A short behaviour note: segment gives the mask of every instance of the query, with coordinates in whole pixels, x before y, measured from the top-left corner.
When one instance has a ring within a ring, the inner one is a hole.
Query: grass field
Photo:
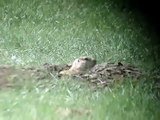
[[[46,62],[55,64],[68,63],[79,56],[88,55],[95,57],[99,63],[104,62],[116,62],[120,61],[133,64],[149,72],[157,64],[156,59],[156,52],[154,52],[154,46],[149,42],[155,38],[154,35],[148,27],[142,17],[138,17],[133,11],[121,10],[118,5],[111,0],[102,1],[98,0],[47,0],[0,0],[0,64],[2,65],[6,64],[18,66],[39,66]],[[133,88],[132,84],[126,84],[110,89],[110,88],[93,90],[87,84],[72,80],[68,78],[61,80],[53,78],[53,81],[45,81],[35,82],[30,80],[21,87],[17,87],[10,89],[0,89],[0,120],[72,120],[152,120],[159,120],[160,116],[160,104],[156,99],[149,86],[143,84]]]

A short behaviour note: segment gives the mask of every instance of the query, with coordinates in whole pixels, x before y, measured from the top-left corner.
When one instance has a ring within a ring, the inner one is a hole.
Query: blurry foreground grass
[[[1,94],[0,95],[1,99],[0,110],[0,118],[3,120],[22,120],[20,119],[26,120],[30,119],[47,120],[52,120],[56,119],[60,120],[62,119],[69,120],[74,119],[82,120],[80,119],[89,120],[102,120],[106,119],[113,120],[129,120],[127,119],[136,120],[138,119],[143,120],[158,120],[160,116],[159,111],[160,113],[159,106],[159,101],[156,100],[152,92],[147,88],[143,86],[143,90],[141,86],[134,87],[130,84],[120,86],[122,87],[117,87],[113,89],[108,88],[95,90],[90,88],[86,85],[77,81],[67,80],[66,79],[52,83],[51,82],[40,85],[37,85],[38,83],[23,86],[22,88],[6,89],[1,90]]]
[[[134,13],[121,11],[114,4],[111,0],[102,1],[80,0],[76,1],[72,0],[67,1],[63,0],[0,0],[0,58],[0,65],[7,64],[18,66],[22,66],[41,65],[46,62],[55,64],[62,63],[67,63],[77,57],[84,55],[89,55],[95,57],[99,62],[114,62],[121,61],[134,64],[148,71],[150,71],[154,66],[153,46],[149,43],[153,38],[146,29],[145,23],[134,16]],[[140,85],[135,88],[131,84],[112,89],[99,89],[95,91],[93,90],[86,84],[68,79],[60,80],[53,78],[53,81],[48,82],[44,81],[35,82],[30,80],[22,86],[11,89],[2,89],[0,92],[0,119],[5,120],[18,120],[27,119],[40,120],[67,119],[80,120],[84,119],[91,120],[130,120],[158,120],[160,116],[159,104],[154,95],[149,88],[145,89],[140,88],[144,85]]]

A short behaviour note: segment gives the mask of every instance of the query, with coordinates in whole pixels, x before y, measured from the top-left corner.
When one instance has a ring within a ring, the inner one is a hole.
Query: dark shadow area
[[[121,10],[130,11],[134,11],[136,15],[144,18],[147,23],[149,34],[153,35],[154,36],[151,42],[150,43],[151,47],[152,45],[153,51],[149,51],[152,52],[154,58],[156,62],[156,63],[155,67],[159,69],[160,65],[160,17],[159,10],[160,10],[158,1],[154,0],[150,1],[142,0],[141,1],[137,0],[114,0],[117,5],[119,5]]]
[[[135,0],[131,0],[130,4],[133,5],[130,7],[138,9],[139,11],[140,12],[145,16],[148,21],[155,29],[159,36],[159,30],[160,26],[159,19],[160,21],[159,14],[159,5],[158,7],[159,3],[158,2],[154,0],[152,1],[148,1],[142,0],[144,1],[140,0],[142,1]]]
[[[153,48],[153,56],[151,57],[154,57],[156,62],[155,63],[155,67],[153,69],[154,73],[153,71],[154,76],[157,76],[153,79],[157,82],[155,82],[156,89],[153,89],[153,90],[158,98],[160,98],[160,88],[159,90],[160,80],[159,76],[160,74],[160,17],[159,10],[160,10],[158,1],[154,0],[150,1],[142,0],[141,1],[137,0],[128,0],[128,3],[129,5],[127,9],[131,9],[131,10],[133,9],[140,13],[140,15],[143,15],[147,22],[151,31],[155,36],[155,39],[152,39],[151,44]]]
[[[124,9],[138,12],[140,16],[141,15],[144,16],[146,20],[150,26],[151,27],[153,28],[158,36],[160,35],[160,20],[159,16],[160,18],[159,10],[160,10],[158,1],[154,0],[150,1],[142,0],[141,1],[137,0],[114,0],[118,5],[119,3],[122,10]]]
[[[157,61],[158,66],[155,67],[159,69],[160,65],[159,62],[160,64],[160,17],[159,10],[160,10],[158,1],[154,0],[150,1],[142,0],[141,1],[137,0],[128,0],[129,7],[127,8],[132,10],[133,9],[140,13],[139,14],[144,16],[144,17],[148,23],[149,27],[150,30],[151,28],[151,33],[152,31],[155,36],[155,39],[152,39],[151,44],[152,45],[154,50],[153,57],[155,57],[155,61]]]
[[[154,0],[150,1],[144,0],[114,0],[115,4],[114,3],[115,7],[119,7],[122,12],[130,12],[130,11],[135,13],[135,17],[139,18],[139,19],[143,18],[144,22],[146,22],[147,26],[147,31],[149,31],[145,34],[148,35],[148,34],[152,36],[152,38],[148,45],[150,45],[152,48],[151,52],[150,50],[152,56],[149,57],[152,57],[154,60],[154,66],[151,71],[153,73],[148,76],[149,77],[149,81],[147,80],[145,80],[145,84],[147,84],[147,88],[149,87],[148,85],[152,82],[154,81],[155,86],[157,86],[152,89],[153,90],[152,93],[153,91],[160,100],[160,97],[160,61],[160,15],[159,10],[160,12],[160,7],[158,1]],[[150,76],[155,76],[154,78],[150,78]],[[102,0],[103,2],[106,0]],[[151,80],[153,81],[150,81]]]
[[[159,13],[160,9],[158,1],[154,0],[150,1],[144,0],[113,0],[115,7],[119,7],[121,9],[119,10],[130,12],[130,11],[134,12],[136,17],[139,19],[143,18],[145,21],[143,22],[147,22],[148,32],[146,35],[150,34],[152,37],[153,38],[150,42],[151,47],[152,45],[153,51],[151,51],[155,60],[156,61],[156,65],[155,66],[159,68],[160,66],[160,15]],[[99,2],[104,3],[108,0],[99,0]],[[158,67],[157,65],[158,63]]]

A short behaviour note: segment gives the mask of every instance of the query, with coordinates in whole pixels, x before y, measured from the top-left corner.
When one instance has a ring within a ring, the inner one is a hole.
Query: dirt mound
[[[138,80],[141,76],[142,74],[140,70],[136,67],[132,65],[129,65],[125,64],[125,65],[119,62],[119,63],[115,64],[117,63],[110,63],[98,64],[93,67],[88,73],[79,75],[78,77],[83,78],[81,79],[86,79],[93,83],[95,83],[99,85],[108,86],[110,84],[111,84],[115,82],[124,80],[126,78],[130,78],[134,80]]]
[[[98,85],[100,85],[107,86],[107,85],[112,83],[116,81],[124,80],[126,78],[130,78],[136,80],[137,80],[142,76],[142,72],[136,67],[132,65],[127,64],[123,64],[119,62],[120,63],[108,63],[98,64],[93,67],[88,71],[87,71],[84,73],[82,73],[70,75],[71,77],[80,79],[90,81],[88,82],[94,83]],[[48,64],[46,67],[48,71],[48,73],[53,74],[55,72],[57,72],[57,76],[60,78],[64,76],[60,74],[59,73],[64,70],[69,70],[71,66],[67,65],[54,65]]]
[[[124,79],[125,78],[129,77],[135,80],[135,79],[138,80],[142,74],[140,70],[136,67],[132,65],[123,64],[119,62],[120,63],[109,63],[97,64],[93,67],[87,71],[86,71],[83,73],[76,74],[70,75],[72,77],[78,79],[85,80],[98,85],[106,86],[116,81],[119,81]],[[10,86],[19,79],[24,80],[30,80],[30,79],[34,80],[53,79],[53,77],[56,77],[60,79],[60,78],[64,76],[60,74],[61,71],[68,70],[72,67],[72,65],[66,64],[55,65],[53,64],[46,63],[41,67],[17,68],[13,66],[0,66],[0,86]]]

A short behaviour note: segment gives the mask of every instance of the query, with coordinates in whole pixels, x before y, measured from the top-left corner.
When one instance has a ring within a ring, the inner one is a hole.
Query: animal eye
[[[80,62],[79,59],[78,62]]]
[[[84,58],[85,61],[86,59],[86,61],[90,59],[88,58]]]

